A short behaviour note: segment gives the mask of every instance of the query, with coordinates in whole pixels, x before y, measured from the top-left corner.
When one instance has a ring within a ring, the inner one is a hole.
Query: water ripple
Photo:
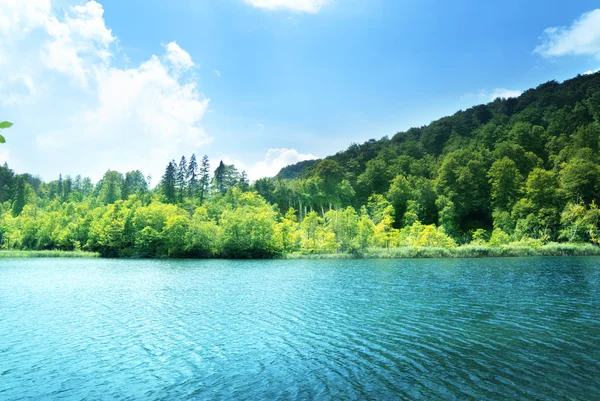
[[[239,262],[217,261],[3,260],[0,269],[0,399],[114,400],[212,399],[333,399],[480,400],[497,399],[554,400],[559,399],[600,400],[600,258],[533,258],[519,259],[391,261],[283,261]]]

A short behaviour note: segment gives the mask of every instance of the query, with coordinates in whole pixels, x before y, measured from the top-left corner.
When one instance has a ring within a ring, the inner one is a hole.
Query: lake
[[[0,400],[27,399],[132,399],[339,399],[343,400],[438,399],[476,400],[507,399],[553,400],[561,399],[600,400],[600,258],[519,258],[515,259],[419,260],[162,261],[150,260],[0,259]]]

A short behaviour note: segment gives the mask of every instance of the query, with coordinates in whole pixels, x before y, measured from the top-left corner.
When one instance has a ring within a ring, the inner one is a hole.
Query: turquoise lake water
[[[516,259],[357,261],[166,261],[46,259],[0,260],[0,400],[97,399],[144,400],[213,399],[231,400],[290,399],[390,400],[394,399],[519,400],[600,400],[600,258],[520,258]]]

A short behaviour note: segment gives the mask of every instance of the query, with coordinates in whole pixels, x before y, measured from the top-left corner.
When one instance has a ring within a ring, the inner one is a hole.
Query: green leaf
[[[5,139],[1,134],[0,137],[0,143],[5,143]]]
[[[10,128],[13,124],[7,121],[3,121],[5,122],[0,122],[0,129]]]

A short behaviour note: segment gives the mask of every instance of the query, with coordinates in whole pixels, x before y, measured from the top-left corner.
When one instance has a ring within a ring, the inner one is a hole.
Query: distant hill
[[[452,116],[440,118],[425,126],[412,128],[405,132],[399,132],[390,139],[386,136],[379,140],[371,139],[361,144],[352,143],[347,149],[326,158],[346,164],[350,160],[358,162],[358,165],[347,166],[356,174],[364,170],[366,162],[375,158],[383,148],[399,148],[395,144],[407,144],[416,145],[427,154],[440,155],[453,137],[469,138],[477,135],[477,130],[493,120],[505,123],[522,121],[534,124],[549,125],[548,114],[556,111],[566,112],[586,100],[589,96],[594,95],[600,90],[600,71],[594,74],[581,75],[561,83],[550,81],[540,85],[536,88],[527,90],[519,97],[506,99],[498,98],[488,104],[475,106],[464,111],[460,110]],[[320,160],[310,160],[283,167],[276,178],[289,179],[300,178]]]
[[[574,218],[572,207],[590,208],[593,216],[600,198],[600,73],[576,76],[564,82],[550,81],[528,90],[516,98],[500,98],[439,119],[425,126],[413,128],[378,140],[372,139],[361,144],[351,144],[348,148],[322,160],[298,163],[284,168],[276,178],[260,181],[255,187],[262,196],[283,209],[290,206],[313,209],[322,211],[351,205],[358,209],[365,204],[373,217],[387,204],[394,206],[394,227],[403,227],[415,221],[439,225],[456,238],[467,236],[476,229],[501,229],[516,238],[543,238],[556,240],[570,235],[564,228],[564,219]],[[581,234],[582,228],[577,228],[573,238],[581,235],[589,239],[592,234]]]
[[[305,171],[309,169],[318,163],[321,159],[316,159],[314,160],[308,160],[302,161],[292,165],[287,166],[281,169],[277,175],[277,178],[284,179],[293,179],[302,178]]]

